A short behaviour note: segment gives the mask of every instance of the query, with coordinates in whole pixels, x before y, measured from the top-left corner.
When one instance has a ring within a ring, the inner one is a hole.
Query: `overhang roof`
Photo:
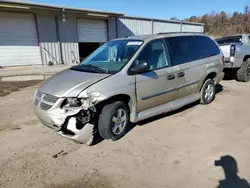
[[[104,11],[94,10],[88,9],[76,8],[64,6],[60,6],[48,4],[33,2],[24,1],[12,0],[0,0],[0,7],[18,8],[19,5],[21,9],[22,7],[27,9],[31,8],[42,9],[50,9],[62,11],[71,12],[82,12],[95,14],[106,15],[118,16],[122,16],[124,15],[123,13]]]
[[[173,20],[169,20],[150,18],[138,17],[132,16],[128,16],[123,13],[115,12],[103,11],[87,9],[78,8],[63,6],[54,5],[42,3],[32,2],[28,1],[14,0],[0,0],[0,9],[1,7],[12,8],[19,8],[30,9],[34,8],[39,9],[46,9],[58,11],[73,12],[79,13],[83,13],[92,14],[96,16],[118,16],[126,18],[135,19],[150,20],[164,22],[188,24],[195,25],[206,25],[203,23],[198,23],[182,21]]]

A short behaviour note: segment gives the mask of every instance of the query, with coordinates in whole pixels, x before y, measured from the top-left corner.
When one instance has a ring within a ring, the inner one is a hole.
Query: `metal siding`
[[[62,43],[62,51],[64,62],[64,64],[68,64],[79,62],[79,54],[78,43]],[[75,56],[74,58],[74,56],[72,52],[74,52]],[[76,61],[75,59],[76,56]]]
[[[55,43],[49,42],[45,43],[40,43],[40,44],[42,51],[42,55],[44,63],[45,64],[47,65],[50,61],[54,63],[55,64],[61,64],[60,57],[60,47],[58,42],[53,42]]]
[[[109,40],[115,39],[117,35],[116,30],[116,17],[110,17],[108,22],[108,26]]]
[[[181,30],[181,23],[174,23],[164,22],[154,21],[153,24],[153,33],[155,34],[163,32],[180,32]]]
[[[149,20],[129,19],[131,18],[119,18],[118,23],[118,37],[122,37],[135,35],[139,35],[152,34],[152,22]]]
[[[62,22],[61,19],[58,19],[59,36],[61,43],[63,63],[65,64],[76,63],[73,55],[72,52],[73,51],[76,57],[76,59],[79,63],[79,51],[78,47],[77,28],[77,22],[76,17],[71,15],[67,15],[66,20],[66,22]]]
[[[58,40],[57,35],[56,22],[55,15],[52,14],[52,15],[44,13],[37,13],[36,16],[37,20],[37,24],[39,36],[39,41],[41,49],[42,55],[42,57],[44,65],[47,65],[50,61],[54,63],[55,64],[60,64],[61,62],[60,48],[60,44]]]
[[[199,26],[201,27],[201,32],[204,33],[204,25]]]
[[[135,35],[139,35],[154,34],[164,32],[202,32],[204,31],[204,27],[203,25],[188,23],[183,23],[179,21],[178,22],[153,19],[144,18],[124,17],[120,17],[118,21],[118,37],[122,37]]]
[[[108,35],[107,20],[103,20],[87,19],[79,19],[78,17],[77,21],[78,33],[78,41],[81,42],[107,42],[108,40]]]
[[[40,47],[38,45],[38,40],[36,24],[35,18],[33,14],[18,13],[6,12],[0,12],[0,53],[0,66],[6,66],[27,65],[42,64],[40,51]]]
[[[182,32],[202,32],[202,27],[204,26],[198,25],[193,25],[189,24],[191,25],[187,24],[182,24]]]

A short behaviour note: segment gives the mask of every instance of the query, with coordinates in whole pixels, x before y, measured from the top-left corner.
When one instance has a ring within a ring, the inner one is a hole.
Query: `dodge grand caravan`
[[[157,115],[163,113],[177,109],[188,104],[199,100],[203,104],[209,104],[215,99],[215,85],[221,81],[224,75],[223,70],[224,57],[217,44],[211,39],[203,34],[183,33],[163,33],[154,35],[140,36],[134,36],[110,41],[100,47],[78,65],[57,74],[46,80],[36,92],[34,98],[34,109],[37,116],[42,123],[54,129],[63,136],[88,145],[92,143],[94,134],[98,132],[105,139],[117,140],[125,134],[129,123],[134,123]]]

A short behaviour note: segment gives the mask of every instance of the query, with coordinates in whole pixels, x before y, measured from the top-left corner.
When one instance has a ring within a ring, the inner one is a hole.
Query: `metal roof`
[[[13,0],[0,0],[0,5],[4,4],[5,5],[10,5],[9,7],[11,8],[11,5],[15,5],[18,6],[18,5],[29,6],[29,7],[51,9],[60,10],[72,12],[79,12],[94,13],[98,14],[111,15],[121,16],[125,15],[123,13],[113,12],[104,11],[94,10],[78,8],[69,7],[65,6],[60,6],[48,4],[33,2]]]
[[[120,16],[123,18],[137,19],[146,20],[150,20],[163,22],[178,23],[186,24],[199,25],[206,25],[203,23],[198,23],[182,21],[174,20],[167,20],[163,19],[149,18],[132,16],[128,16],[123,13],[115,12],[103,11],[87,9],[78,8],[63,6],[54,5],[42,3],[32,2],[28,1],[14,0],[0,0],[0,8],[2,4],[7,6],[10,5],[9,7],[13,6],[14,9],[14,6],[27,6],[31,8],[51,9],[56,10],[70,12],[81,12],[97,14],[104,15],[109,15]]]

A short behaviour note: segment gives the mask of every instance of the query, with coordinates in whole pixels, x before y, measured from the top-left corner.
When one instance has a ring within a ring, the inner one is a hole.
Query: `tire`
[[[250,59],[246,60],[248,61],[243,62],[243,63],[240,69],[239,68],[236,74],[236,80],[240,82],[248,82],[250,79]]]
[[[118,101],[104,106],[101,111],[98,122],[98,129],[101,137],[105,139],[111,139],[114,141],[119,139],[125,135],[127,130],[128,125],[130,121],[130,116],[128,107],[122,102]],[[119,117],[119,113],[121,113],[122,114],[120,120]],[[124,121],[123,114],[126,118]]]
[[[200,102],[202,104],[210,104],[215,98],[215,85],[213,80],[211,79],[207,79],[204,83],[200,92],[201,97]]]

